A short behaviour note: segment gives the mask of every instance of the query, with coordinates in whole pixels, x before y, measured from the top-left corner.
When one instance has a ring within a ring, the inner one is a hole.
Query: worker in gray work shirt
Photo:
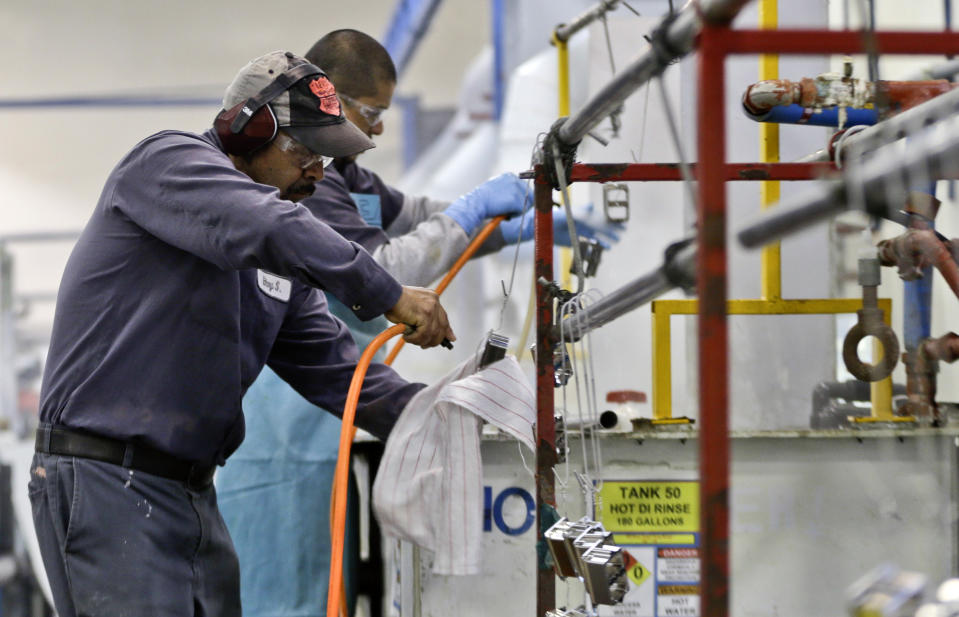
[[[218,474],[217,483],[224,517],[233,536],[240,559],[244,611],[247,617],[318,617],[325,614],[329,555],[329,501],[340,428],[337,418],[320,413],[267,368],[250,388],[243,403],[251,433],[230,464]],[[357,163],[355,155],[336,158],[311,197],[300,202],[345,237],[364,246],[383,267],[405,284],[428,285],[449,269],[488,216],[487,202],[497,196],[505,201],[510,195],[516,213],[532,206],[532,193],[514,174],[499,175],[452,203],[407,195],[386,184],[378,175]],[[390,55],[374,38],[355,30],[337,30],[321,38],[305,56],[326,71],[335,85],[347,117],[371,138],[383,132],[382,114],[390,105],[397,77]],[[481,255],[533,236],[532,212],[503,222],[481,249]],[[388,325],[381,319],[360,322],[345,305],[330,297],[331,311],[346,322],[361,349]],[[596,229],[578,220],[580,234],[610,242],[616,239],[617,225]],[[557,242],[569,245],[568,227],[561,216],[555,217]],[[346,562],[348,575],[354,562],[348,550]],[[264,503],[284,504],[282,508],[263,508]],[[288,472],[289,468],[302,471],[294,479]]]
[[[228,88],[213,128],[201,134],[165,130],[140,141],[115,167],[63,273],[41,395],[40,421],[29,486],[36,531],[59,616],[234,617],[240,615],[239,572],[233,545],[219,513],[211,476],[244,439],[243,394],[266,363],[313,404],[340,411],[359,355],[344,325],[329,314],[321,289],[339,298],[359,320],[381,315],[410,327],[409,341],[429,348],[454,335],[434,292],[400,285],[358,245],[348,241],[295,202],[311,195],[329,157],[355,155],[374,144],[345,118],[331,82],[320,69],[289,52],[271,52],[245,65]],[[406,382],[388,367],[376,363],[369,369],[357,412],[357,425],[384,439],[405,403],[424,386]],[[488,204],[491,216],[503,210],[495,200]]]

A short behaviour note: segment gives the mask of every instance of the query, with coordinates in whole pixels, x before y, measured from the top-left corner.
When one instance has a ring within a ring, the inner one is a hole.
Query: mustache
[[[287,188],[285,195],[302,194],[310,197],[315,191],[315,183],[311,181],[303,182],[296,183]]]

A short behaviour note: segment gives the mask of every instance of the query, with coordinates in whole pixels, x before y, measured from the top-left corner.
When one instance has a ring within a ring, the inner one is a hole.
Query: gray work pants
[[[34,457],[29,488],[36,530],[58,617],[240,617],[239,568],[233,545],[217,507],[214,486],[193,490],[183,483],[89,459],[37,453]]]

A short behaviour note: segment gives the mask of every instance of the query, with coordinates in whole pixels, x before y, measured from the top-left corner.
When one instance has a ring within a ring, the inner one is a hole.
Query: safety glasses
[[[382,114],[386,109],[365,104],[358,101],[342,93],[338,93],[338,96],[343,102],[357,110],[364,119],[368,122],[371,127],[377,125],[381,120]]]
[[[292,155],[296,160],[302,169],[307,169],[321,163],[325,169],[333,161],[334,157],[314,153],[306,147],[284,133],[278,132],[275,142],[279,149]]]

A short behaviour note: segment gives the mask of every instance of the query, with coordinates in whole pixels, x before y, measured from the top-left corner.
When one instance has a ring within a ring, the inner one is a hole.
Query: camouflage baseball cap
[[[223,109],[230,109],[244,101],[253,101],[253,106],[262,107],[261,94],[288,70],[301,65],[309,65],[304,69],[306,75],[284,88],[284,82],[277,83],[282,92],[271,99],[267,91],[268,104],[273,111],[279,128],[315,153],[335,157],[352,156],[376,146],[358,127],[346,119],[332,83],[321,69],[310,64],[307,60],[288,51],[274,51],[254,59],[241,69],[225,92],[223,100]],[[256,109],[248,111],[251,116]]]

